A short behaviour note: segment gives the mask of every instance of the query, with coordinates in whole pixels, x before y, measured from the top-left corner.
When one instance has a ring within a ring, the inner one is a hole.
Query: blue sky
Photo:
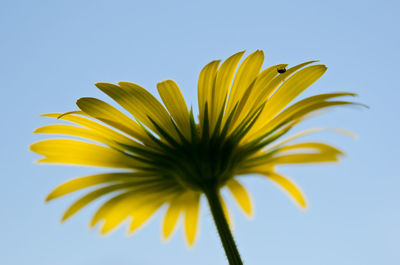
[[[252,192],[257,214],[253,220],[247,221],[234,206],[235,236],[245,264],[351,265],[400,264],[400,228],[399,161],[399,101],[398,68],[400,40],[398,32],[400,4],[396,1],[159,1],[20,1],[2,0],[0,4],[0,74],[2,103],[0,109],[2,116],[0,168],[3,189],[0,195],[0,264],[9,265],[80,265],[133,264],[148,265],[171,264],[227,264],[207,206],[203,203],[200,235],[194,250],[186,250],[181,228],[167,245],[160,241],[161,212],[143,229],[132,237],[125,237],[123,228],[108,237],[100,237],[96,231],[87,230],[89,219],[96,205],[89,207],[64,224],[59,223],[60,216],[76,195],[45,204],[44,199],[48,192],[58,184],[70,178],[101,171],[97,169],[35,165],[33,161],[38,157],[27,149],[30,144],[42,138],[32,134],[33,129],[50,122],[38,114],[74,110],[76,98],[88,96],[109,100],[92,85],[97,81],[116,82],[122,80],[138,83],[154,93],[156,83],[165,79],[173,79],[179,84],[188,103],[196,106],[197,77],[203,65],[214,59],[223,59],[238,51],[262,49],[266,55],[264,66],[280,63],[296,64],[311,59],[318,59],[330,68],[324,76],[302,96],[331,91],[352,91],[360,95],[357,100],[370,106],[369,110],[354,108],[339,109],[309,121],[300,128],[327,126],[344,128],[359,134],[359,140],[329,133],[317,135],[313,139],[325,140],[343,149],[348,155],[340,164],[280,168],[281,172],[293,178],[306,193],[311,207],[305,212],[298,209],[283,193],[267,180],[253,176],[243,178],[243,182]]]

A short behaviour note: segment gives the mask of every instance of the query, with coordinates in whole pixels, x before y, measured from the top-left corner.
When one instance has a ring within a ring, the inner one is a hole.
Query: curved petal
[[[296,103],[282,111],[282,112],[267,123],[264,126],[261,130],[266,130],[284,122],[289,119],[298,118],[305,114],[315,110],[332,106],[343,105],[344,101],[326,101],[326,100],[338,97],[349,96],[356,96],[352,93],[329,93],[327,94],[322,94],[306,98]]]
[[[186,197],[182,195],[178,195],[178,196],[171,200],[170,204],[163,220],[162,231],[163,239],[166,240],[172,235],[179,220],[179,215],[180,217],[182,210],[183,212],[183,201]]]
[[[295,151],[298,153],[308,151],[310,151],[310,153],[322,154],[343,155],[343,152],[336,148],[330,145],[324,143],[318,142],[301,142],[303,143],[298,143],[290,145],[283,146],[279,148],[279,150],[278,154],[281,154],[282,152],[287,153],[284,151]]]
[[[148,139],[145,135],[144,137],[143,129],[134,121],[118,110],[112,106],[105,102],[95,98],[88,98],[80,98],[76,103],[81,110],[86,113],[92,117],[112,126],[130,135],[139,140]]]
[[[268,164],[269,163],[273,165],[284,164],[296,164],[315,163],[334,162],[338,162],[339,158],[334,154],[313,154],[308,153],[304,154],[296,154],[282,155],[274,157],[268,160]]]
[[[300,189],[297,186],[293,181],[278,174],[274,173],[270,173],[266,176],[270,179],[283,189],[283,190],[289,194],[296,203],[303,208],[307,208],[307,204],[304,196]]]
[[[185,136],[188,141],[191,137],[190,120],[189,113],[186,103],[182,94],[178,86],[174,81],[170,80],[166,80],[157,84],[158,91],[161,97],[164,104],[176,123],[178,128],[179,128],[181,133]]]
[[[110,148],[75,140],[65,139],[53,139],[37,142],[30,146],[31,151],[45,156],[37,162],[52,163],[57,163],[77,165],[95,166],[117,168],[124,168],[133,169],[138,167],[142,163],[123,153]]]
[[[215,82],[218,68],[220,61],[213,61],[206,65],[201,71],[199,76],[198,85],[198,98],[199,116],[200,128],[203,128],[204,119],[205,106],[207,102],[208,107],[208,111],[210,111],[211,104],[215,87]]]
[[[155,198],[153,200],[141,205],[141,207],[134,210],[133,214],[132,215],[133,219],[130,224],[128,233],[131,235],[146,223],[163,204],[165,202]]]
[[[94,131],[89,130],[85,128],[75,126],[59,124],[55,124],[57,125],[49,125],[38,128],[34,130],[34,133],[49,134],[56,134],[73,136],[81,138],[88,140],[92,140],[101,143],[105,144],[111,147],[119,149],[120,147],[116,142],[110,139],[103,137],[99,134]]]
[[[216,77],[216,81],[214,90],[211,98],[210,115],[210,131],[213,131],[218,116],[221,110],[225,100],[227,99],[229,91],[230,90],[233,78],[240,60],[244,53],[243,51],[233,55],[223,62],[219,69]]]
[[[251,198],[245,188],[236,180],[234,179],[230,179],[226,184],[226,185],[232,194],[240,208],[246,215],[247,217],[251,217],[253,215]]]
[[[170,135],[177,140],[179,137],[172,122],[171,117],[158,100],[150,93],[140,86],[136,84],[128,82],[118,82],[119,86],[106,83],[96,83],[96,86],[102,91],[112,98],[134,116],[138,120],[156,133],[158,133],[157,127],[155,126],[154,122],[167,132]]]
[[[76,213],[84,207],[92,202],[97,199],[107,194],[123,189],[127,188],[127,184],[116,184],[114,185],[110,185],[93,191],[87,194],[76,201],[67,209],[63,216],[61,220],[63,222]]]
[[[307,88],[320,78],[324,74],[327,69],[326,65],[314,65],[305,68],[299,71],[292,76],[286,81],[282,85],[271,97],[267,102],[263,116],[270,120],[273,117],[285,107],[296,97]]]
[[[101,207],[102,218],[104,221],[99,232],[104,235],[109,233],[116,228],[127,219],[133,217],[129,229],[129,233],[133,233],[138,228],[146,222],[151,216],[164,202],[162,199],[162,194],[142,194],[138,189],[131,192],[129,191],[116,197],[112,200],[108,201],[106,207]]]
[[[190,191],[185,194],[186,198],[184,204],[185,221],[184,225],[186,238],[187,240],[187,244],[192,247],[194,243],[196,238],[198,228],[199,214],[200,197],[200,193],[191,191]]]
[[[263,89],[264,97],[263,95],[264,100],[263,100],[258,104],[260,105],[271,100],[272,96],[271,95],[276,91],[281,89],[280,85],[290,76],[289,80],[290,79],[293,78],[295,72],[307,65],[308,65],[317,61],[307,61],[309,62],[302,63],[288,69],[283,73],[275,77],[272,81],[268,82]],[[267,109],[268,108],[264,108],[262,113],[261,113],[260,117],[251,130],[251,133],[256,132],[262,127],[271,119],[271,115]],[[282,106],[283,109],[286,106]]]
[[[49,201],[71,193],[79,190],[98,185],[108,183],[122,183],[126,182],[133,183],[148,183],[155,180],[157,177],[146,176],[146,173],[140,172],[117,172],[113,173],[106,173],[87,176],[73,179],[63,183],[57,187],[46,197],[46,201]]]
[[[264,59],[264,53],[258,49],[257,51],[249,55],[242,63],[238,69],[231,89],[229,95],[229,97],[226,112],[229,113],[232,111],[236,104],[244,98],[243,96],[250,88],[249,88],[258,75],[261,69]]]
[[[253,87],[251,90],[250,95],[248,95],[248,98],[251,98],[251,101],[246,101],[241,112],[237,122],[241,122],[253,109],[257,109],[270,95],[268,90],[266,90],[267,87],[278,74],[277,69],[284,68],[288,65],[286,64],[279,64],[270,67],[264,70],[258,75],[256,79]]]
[[[95,121],[82,117],[73,114],[63,115],[63,113],[49,113],[41,115],[41,116],[59,119],[68,121],[85,127],[99,135],[110,140],[127,145],[137,146],[138,144],[137,142],[114,130]],[[142,134],[138,139],[147,143],[150,138],[142,132],[138,131],[134,133]],[[115,124],[124,132],[132,136],[129,131],[136,129],[131,128],[126,131],[122,129],[127,126],[125,126],[114,121],[113,120],[113,124]],[[86,113],[82,111],[83,114],[87,115]]]
[[[329,131],[343,134],[354,139],[357,139],[357,135],[349,131],[343,129],[337,128],[311,128],[313,129],[308,129],[295,134],[285,139],[268,146],[267,149],[270,150],[274,149],[278,147],[282,146],[287,143],[307,135],[320,132],[323,131]]]
[[[289,195],[289,197],[293,199],[300,207],[304,209],[307,207],[307,203],[305,197],[299,187],[291,180],[283,176],[278,174],[271,170],[272,169],[268,166],[264,167],[260,166],[262,167],[254,168],[253,172],[263,175],[271,180],[280,187],[283,191]]]
[[[147,220],[143,217],[150,217],[150,212],[146,210],[146,208],[150,209],[155,202],[159,207],[168,201],[170,197],[174,195],[175,193],[168,190],[158,190],[155,185],[144,185],[132,184],[130,188],[123,193],[118,194],[107,201],[97,210],[91,221],[90,226],[92,227],[101,221],[104,221],[100,231],[102,234],[106,234],[113,230],[125,220],[130,217],[136,218],[136,220],[133,224],[131,223],[132,232]],[[153,212],[158,209],[157,207]]]

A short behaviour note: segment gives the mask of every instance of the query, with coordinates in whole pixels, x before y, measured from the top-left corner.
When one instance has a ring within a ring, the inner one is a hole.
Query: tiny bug
[[[277,71],[277,72],[281,74],[286,72],[286,71],[285,67],[280,67],[282,68],[278,68]]]

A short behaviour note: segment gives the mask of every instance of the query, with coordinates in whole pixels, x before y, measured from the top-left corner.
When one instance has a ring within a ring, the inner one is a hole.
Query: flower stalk
[[[216,226],[223,246],[228,260],[230,265],[241,265],[243,264],[238,250],[223,210],[220,199],[219,194],[218,188],[214,188],[209,190],[205,192],[206,197],[208,201],[213,218]]]

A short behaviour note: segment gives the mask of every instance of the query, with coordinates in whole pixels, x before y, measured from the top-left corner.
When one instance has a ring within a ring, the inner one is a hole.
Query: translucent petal
[[[108,183],[107,184],[118,182],[119,183],[123,182],[136,183],[147,183],[150,181],[154,181],[155,177],[147,176],[142,172],[116,172],[114,173],[106,173],[87,176],[70,180],[62,184],[57,187],[47,196],[46,201],[49,201],[71,193],[76,191],[97,185]]]
[[[286,64],[277,64],[279,65],[272,66],[264,70],[258,75],[253,87],[248,97],[252,100],[247,100],[243,107],[237,122],[242,121],[252,110],[258,108],[269,96],[269,92],[265,90],[272,81],[274,77],[278,75],[277,69],[283,68],[287,66]]]
[[[285,109],[278,115],[265,125],[262,130],[267,130],[268,128],[272,128],[277,125],[291,118],[297,113],[296,117],[300,117],[304,113],[308,113],[316,109],[338,105],[342,105],[343,101],[338,101],[337,104],[330,102],[326,102],[326,100],[331,99],[336,97],[351,96],[356,96],[352,93],[330,93],[328,94],[322,94],[310,97],[302,100]]]
[[[281,154],[282,152],[289,151],[304,152],[308,149],[310,153],[323,154],[329,154],[336,155],[343,154],[341,151],[334,147],[330,145],[324,143],[316,142],[304,142],[300,143],[289,145],[284,146],[279,148],[279,153],[277,154]]]
[[[303,208],[307,208],[307,204],[305,198],[300,189],[293,181],[287,178],[275,173],[270,173],[266,176],[270,179],[283,189],[283,190],[289,194],[296,203]]]
[[[234,179],[230,179],[226,184],[226,185],[232,194],[238,204],[243,211],[248,217],[252,216],[253,212],[252,211],[252,206],[251,199],[248,193],[241,183]]]
[[[171,236],[174,231],[179,219],[179,217],[183,209],[183,205],[184,205],[182,200],[185,199],[185,196],[180,195],[171,200],[171,201],[167,211],[163,220],[162,231],[163,239],[166,240]]]
[[[80,109],[92,117],[112,126],[140,140],[148,138],[144,136],[143,130],[137,123],[115,108],[107,103],[103,101],[99,100],[95,98],[81,98],[76,103]]]
[[[304,209],[307,207],[307,203],[305,197],[299,187],[291,180],[287,178],[272,171],[271,167],[267,166],[259,166],[261,167],[254,168],[252,172],[261,174],[265,176],[271,180],[281,188],[282,188],[284,192],[288,194],[290,198],[292,198],[300,207]]]
[[[334,162],[340,161],[337,155],[331,154],[291,154],[289,155],[283,155],[274,157],[268,160],[268,163],[275,165],[280,164],[296,164],[313,163]]]
[[[145,208],[150,207],[155,203],[160,206],[168,201],[170,197],[176,193],[165,190],[156,189],[156,185],[144,185],[130,184],[130,187],[126,191],[115,196],[104,203],[96,212],[91,221],[90,226],[92,227],[103,220],[103,223],[100,232],[105,234],[111,231],[128,218],[137,215],[137,219],[136,224],[139,219],[141,214],[146,212]]]
[[[302,92],[321,77],[327,69],[327,67],[323,65],[314,65],[305,68],[296,73],[287,80],[282,85],[271,97],[267,102],[263,116],[270,120],[273,117],[291,102],[295,98]]]
[[[186,195],[187,196],[185,200],[184,206],[185,218],[185,232],[188,245],[191,246],[194,244],[196,238],[198,227],[199,211],[200,197],[200,193],[192,191],[188,191]]]
[[[215,93],[215,88],[214,86],[218,68],[220,61],[212,61],[204,67],[200,73],[198,83],[198,96],[199,114],[200,128],[203,128],[204,118],[205,104],[208,103],[209,110],[211,106],[211,100],[213,97],[213,93]]]
[[[260,101],[258,106],[271,99],[271,97],[270,97],[285,80],[287,77],[292,76],[289,78],[291,78],[295,75],[291,76],[291,75],[297,71],[307,65],[315,62],[317,61],[309,61],[295,66],[288,69],[284,73],[280,74],[277,76],[271,81],[266,84],[263,88],[263,92],[264,96],[262,96],[262,99],[257,99],[257,101],[259,100]],[[250,132],[250,134],[253,134],[253,132],[257,132],[260,128],[264,126],[266,122],[267,122],[271,119],[271,115],[267,109],[265,107],[258,120],[253,127]],[[284,108],[284,106],[281,107]]]
[[[233,110],[234,106],[240,101],[243,100],[243,96],[249,88],[251,83],[253,82],[258,75],[261,69],[264,59],[264,53],[258,50],[247,57],[242,63],[238,69],[230,92],[226,112],[229,113]]]
[[[35,143],[30,146],[31,151],[46,156],[37,162],[70,164],[78,165],[95,166],[117,168],[128,168],[132,169],[137,167],[142,164],[129,156],[123,153],[110,148],[75,140],[63,139],[53,139],[49,140],[46,140]]]
[[[158,91],[164,103],[170,114],[173,118],[181,132],[186,138],[186,139],[190,140],[191,137],[189,112],[186,103],[182,94],[179,88],[175,82],[171,80],[167,80],[157,84]]]
[[[127,186],[126,184],[116,184],[114,185],[110,185],[93,191],[87,194],[76,201],[67,209],[63,216],[61,221],[64,221],[76,213],[84,207],[92,202],[97,199],[105,195],[128,187]]]
[[[132,214],[133,218],[129,227],[129,229],[128,233],[131,234],[144,225],[153,215],[158,209],[162,206],[163,202],[156,199],[154,200],[149,202],[143,205],[142,204],[140,208],[134,210],[134,213]]]
[[[71,114],[67,115],[62,115],[62,113],[51,113],[47,114],[44,114],[41,116],[54,118],[64,120],[75,123],[75,124],[83,126],[89,129],[93,132],[103,137],[114,141],[122,144],[129,145],[137,146],[137,142],[136,142],[122,134],[110,128],[90,119]],[[131,128],[126,131],[122,129],[126,127],[126,125],[116,123],[114,120],[112,123],[118,125],[117,129],[121,128],[124,132],[132,136],[129,131],[135,130]],[[145,135],[141,130],[137,132],[141,135],[137,139],[144,141],[147,143],[149,139],[147,135]]]
[[[140,199],[140,194],[138,194],[137,189],[132,189],[119,194],[111,198],[101,205],[96,212],[92,218],[90,223],[90,227],[93,227],[102,220],[106,222],[107,218],[109,223],[117,222],[121,222],[128,217],[129,213],[127,213],[124,209],[128,205],[134,205],[137,200]],[[122,211],[118,211],[118,208],[122,208]],[[113,217],[115,219],[113,222]]]
[[[243,51],[233,55],[223,62],[219,69],[216,77],[216,81],[215,88],[213,91],[212,100],[210,110],[210,129],[213,130],[216,122],[217,117],[223,105],[224,101],[227,97],[230,89],[235,72],[240,60],[244,53]]]
[[[110,232],[118,226],[125,220],[128,218],[133,217],[129,230],[130,233],[133,233],[135,229],[139,228],[164,202],[162,199],[163,198],[162,194],[141,194],[140,190],[135,190],[132,192],[128,192],[117,197],[113,200],[108,202],[108,206],[102,209],[102,214],[101,218],[105,221],[104,222],[101,227],[100,234],[106,234]]]
[[[258,157],[253,158],[252,161],[259,165],[268,165],[289,164],[310,163],[331,162],[335,162],[339,160],[339,156],[344,154],[341,151],[334,147],[324,143],[314,142],[305,142],[291,145],[281,146],[274,149],[268,149],[262,152],[257,155]]]
[[[107,138],[103,137],[94,131],[79,127],[75,126],[67,125],[56,124],[58,125],[50,125],[41,127],[36,129],[34,132],[35,133],[58,134],[74,136],[99,142],[99,143],[103,143],[110,146],[115,148],[119,148],[120,146],[115,142],[114,141]]]
[[[179,138],[171,119],[170,115],[156,98],[143,88],[136,84],[128,82],[118,82],[119,86],[106,83],[97,83],[96,86],[101,90],[112,98],[129,112],[138,120],[156,133],[159,132],[153,122],[156,123],[173,137],[177,140]]]

